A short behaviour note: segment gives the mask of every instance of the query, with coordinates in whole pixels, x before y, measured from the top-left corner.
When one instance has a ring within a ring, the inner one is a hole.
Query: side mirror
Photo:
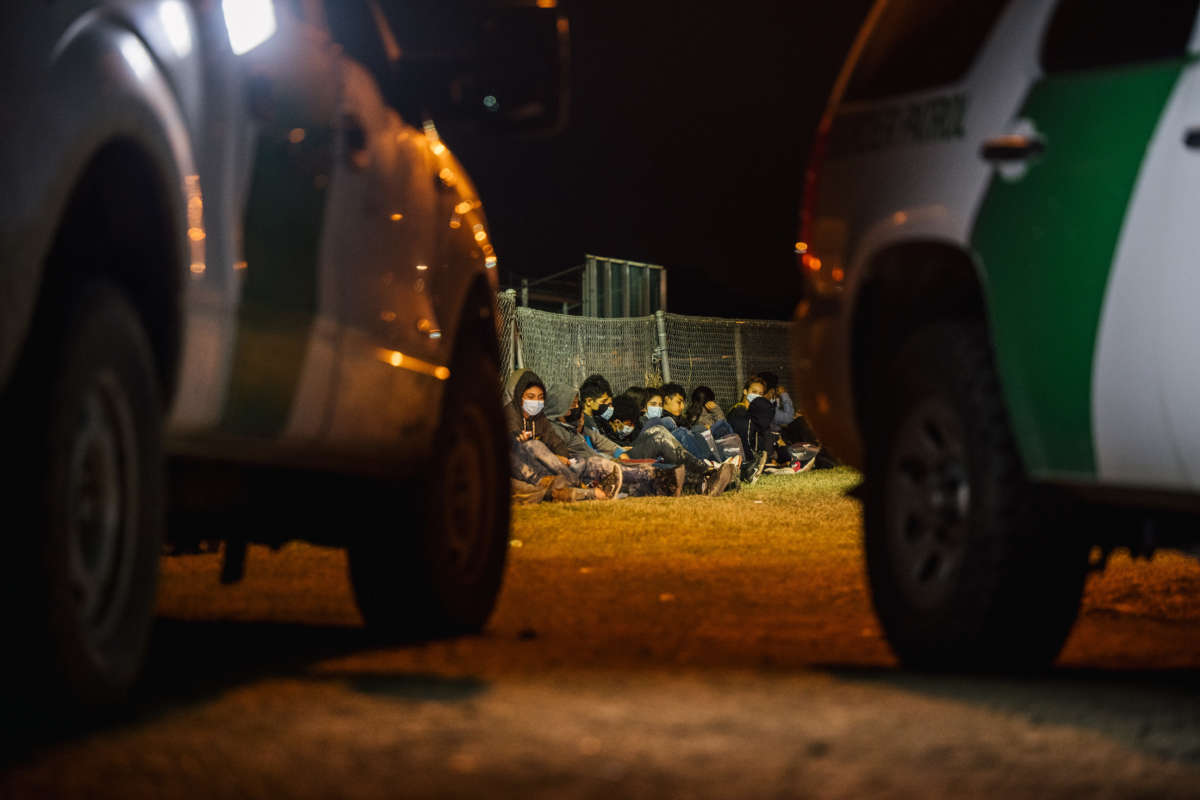
[[[562,0],[379,0],[388,29],[383,38],[392,37],[392,84],[387,90],[390,102],[412,119],[430,115],[440,126],[459,123],[485,131],[531,136],[550,136],[564,129],[568,121],[570,44],[569,20]]]

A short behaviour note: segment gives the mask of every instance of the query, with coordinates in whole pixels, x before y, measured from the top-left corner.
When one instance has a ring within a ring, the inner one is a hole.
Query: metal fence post
[[[743,386],[745,378],[743,362],[742,330],[740,321],[734,323],[734,335],[733,337],[736,383],[735,391],[740,400],[740,392]]]
[[[520,334],[520,312],[514,308],[513,336],[514,338],[514,353],[516,364],[516,369],[524,368],[523,349],[522,340]]]
[[[601,316],[608,318],[614,317],[613,299],[612,295],[613,291],[613,265],[610,259],[604,262],[604,297],[603,308]]]
[[[529,296],[528,279],[522,278],[521,283],[521,307],[528,307],[529,303]]]
[[[505,313],[510,314],[511,318],[506,321],[511,327],[508,358],[508,363],[503,364],[505,376],[514,369],[514,364],[517,358],[517,350],[519,343],[516,315],[516,290],[508,289],[502,292],[507,301],[505,305]]]
[[[671,376],[668,355],[665,315],[662,310],[656,310],[655,315],[659,348],[661,368],[664,383],[671,382]]]

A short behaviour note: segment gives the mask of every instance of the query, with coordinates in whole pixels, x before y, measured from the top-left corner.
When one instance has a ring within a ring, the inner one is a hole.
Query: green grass
[[[645,556],[678,553],[775,557],[790,551],[802,551],[817,538],[825,549],[835,542],[855,549],[858,545],[859,504],[844,494],[862,480],[859,472],[844,467],[789,476],[765,476],[753,485],[718,497],[686,496],[677,498],[653,497],[571,503],[544,502],[535,506],[515,506],[512,529],[513,546],[522,548],[522,556],[539,555]]]

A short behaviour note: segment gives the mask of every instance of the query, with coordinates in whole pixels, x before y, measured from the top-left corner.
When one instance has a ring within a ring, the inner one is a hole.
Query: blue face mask
[[[536,416],[541,413],[544,407],[544,401],[530,400],[522,400],[522,407],[526,414],[532,417]]]
[[[752,402],[762,396],[759,394],[753,393],[749,393],[745,396],[748,403]]]
[[[660,418],[662,414],[662,406],[647,406],[646,413],[647,418],[651,419]]]
[[[604,411],[599,415],[606,421],[611,419],[613,415],[613,407],[609,404],[604,405]]]

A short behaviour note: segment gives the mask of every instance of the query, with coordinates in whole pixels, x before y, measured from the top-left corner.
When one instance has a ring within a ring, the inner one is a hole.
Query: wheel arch
[[[204,263],[204,241],[188,241],[188,193],[199,195],[199,180],[192,146],[194,127],[189,121],[179,92],[193,86],[195,75],[175,84],[129,20],[95,10],[82,15],[60,35],[45,80],[35,82],[24,100],[27,108],[0,160],[22,178],[21,189],[0,205],[4,221],[18,225],[10,232],[20,244],[6,260],[4,316],[0,329],[0,382],[7,383],[33,340],[37,319],[52,311],[61,291],[70,291],[72,281],[103,276],[125,291],[150,335],[165,408],[170,406],[179,374],[185,282],[191,264]]]
[[[855,420],[864,437],[870,429],[869,398],[878,387],[873,384],[882,366],[905,338],[919,328],[932,322],[950,320],[972,320],[984,322],[990,332],[985,291],[979,268],[971,254],[960,246],[942,241],[911,241],[895,244],[881,251],[872,258],[857,291],[851,321],[851,375]]]
[[[489,274],[477,273],[464,282],[464,286],[454,322],[450,354],[451,369],[467,350],[463,349],[473,343],[481,345],[486,355],[499,367],[500,351],[496,324],[497,318],[495,290]]]
[[[179,368],[182,331],[182,289],[180,276],[185,268],[178,243],[186,236],[173,209],[177,203],[167,189],[168,179],[149,152],[132,138],[116,137],[99,146],[81,171],[67,199],[45,261],[38,306],[54,302],[78,283],[100,278],[113,282],[131,302],[149,336],[164,402],[168,403],[173,393]]]

